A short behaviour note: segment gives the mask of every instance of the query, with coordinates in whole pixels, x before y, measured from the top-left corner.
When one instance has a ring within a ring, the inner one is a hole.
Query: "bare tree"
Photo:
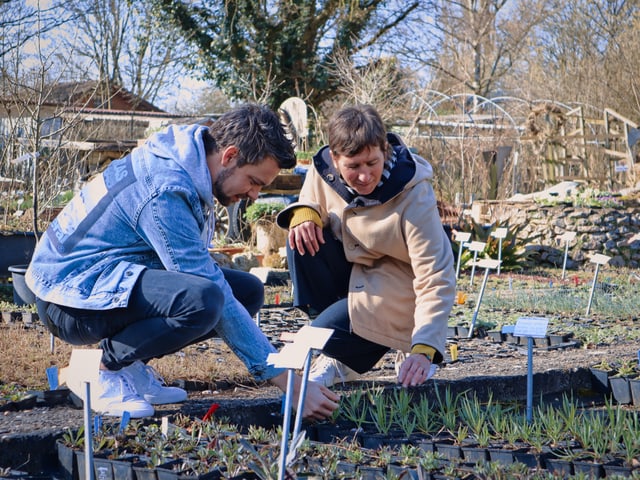
[[[43,33],[53,30],[68,22],[71,17],[70,13],[61,8],[55,3],[45,8],[40,8],[38,1],[34,7],[33,2],[25,2],[21,0],[2,0],[0,4],[0,56],[2,57],[13,52]]]
[[[421,3],[421,16],[395,40],[403,43],[395,46],[396,50],[415,65],[427,66],[440,90],[449,93],[471,92],[480,96],[492,96],[500,90],[502,80],[510,74],[524,54],[531,32],[538,27],[553,9],[555,0],[433,0]]]
[[[353,104],[369,104],[375,106],[385,122],[389,124],[403,116],[398,109],[398,102],[406,92],[415,88],[415,83],[410,73],[402,70],[397,59],[393,57],[365,58],[361,65],[355,64],[347,51],[338,51],[332,58],[327,70],[337,84],[341,95],[335,100]],[[406,105],[402,105],[403,114],[407,114]]]
[[[527,98],[549,98],[567,103],[577,103],[591,105],[599,109],[612,108],[632,118],[640,113],[636,94],[638,85],[637,74],[638,66],[636,53],[640,47],[638,29],[640,22],[640,2],[628,0],[567,0],[560,8],[555,10],[543,24],[531,42],[529,53],[526,57],[525,68],[515,74],[511,85],[518,84],[527,92]]]
[[[65,116],[61,110],[50,107],[55,85],[65,73],[65,66],[58,63],[55,51],[42,36],[48,32],[45,21],[39,22],[41,11],[37,10],[33,12],[37,19],[27,25],[35,31],[30,33],[30,41],[22,43],[3,56],[2,80],[0,96],[0,140],[3,146],[0,158],[0,174],[13,180],[6,191],[10,195],[2,196],[8,203],[4,206],[5,224],[17,191],[21,192],[21,201],[30,196],[32,202],[32,215],[28,219],[38,237],[40,214],[48,207],[52,206],[63,192],[72,188],[83,158],[67,148],[69,141],[75,139],[73,132],[80,120],[77,115]]]
[[[124,87],[138,97],[151,102],[156,101],[163,90],[176,82],[180,75],[185,73],[183,66],[186,56],[186,42],[183,35],[177,35],[166,22],[162,22],[151,4],[142,0],[114,0],[107,2],[100,0],[71,0],[65,4],[74,14],[74,21],[68,24],[68,29],[61,37],[65,47],[65,56],[76,59],[76,72],[97,72],[88,74],[91,79],[97,79],[103,87],[105,102],[109,97],[113,86]]]

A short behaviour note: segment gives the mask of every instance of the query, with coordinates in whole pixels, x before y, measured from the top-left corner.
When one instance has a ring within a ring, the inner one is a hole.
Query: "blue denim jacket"
[[[255,324],[244,307],[235,299],[219,267],[209,254],[207,246],[208,220],[214,200],[202,137],[203,126],[186,126],[171,126],[149,138],[145,144],[123,158],[113,162],[82,189],[53,221],[39,242],[26,274],[27,284],[39,298],[52,303],[83,309],[109,309],[127,306],[129,297],[139,275],[146,268],[163,269],[188,273],[211,279],[220,287],[226,299],[221,320],[214,328],[244,362],[252,374],[259,380],[270,378],[281,372],[266,365],[266,356],[275,350]]]

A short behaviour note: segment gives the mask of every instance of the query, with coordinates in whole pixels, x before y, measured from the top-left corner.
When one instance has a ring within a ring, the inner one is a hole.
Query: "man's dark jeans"
[[[184,273],[147,269],[140,276],[133,290],[127,307],[101,311],[77,309],[36,300],[40,317],[54,335],[73,345],[85,345],[99,343],[103,352],[102,363],[111,370],[117,370],[138,360],[145,361],[178,351],[186,346],[206,340],[216,335],[215,327],[221,316],[224,299],[218,287],[208,279]],[[222,269],[235,297],[245,306],[252,317],[260,310],[264,300],[264,286],[256,276],[236,270]]]

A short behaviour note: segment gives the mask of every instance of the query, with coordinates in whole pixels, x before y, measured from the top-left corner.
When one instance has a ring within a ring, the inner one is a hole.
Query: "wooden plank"
[[[302,186],[303,176],[296,174],[279,174],[272,183],[262,189],[263,192],[272,193],[289,194],[299,192]]]
[[[545,137],[546,140],[559,142],[563,141],[565,142],[577,140],[590,141],[609,141],[617,139],[624,139],[624,134],[599,134],[597,135],[573,135],[557,136]],[[538,141],[541,139],[536,136],[523,136],[519,138],[522,141]]]
[[[604,153],[611,156],[618,158],[626,159],[629,157],[628,156],[627,152],[620,152],[613,150],[608,149],[604,149]]]

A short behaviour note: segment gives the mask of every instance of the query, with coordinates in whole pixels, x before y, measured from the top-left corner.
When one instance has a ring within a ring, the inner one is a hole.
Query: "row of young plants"
[[[10,324],[19,322],[23,322],[27,326],[32,325],[38,318],[37,309],[35,305],[19,305],[6,301],[0,301],[0,311],[2,322],[6,324]]]
[[[609,402],[600,409],[581,410],[571,398],[565,396],[558,407],[539,403],[530,422],[520,406],[492,401],[481,402],[471,393],[452,395],[448,389],[433,399],[413,395],[406,389],[387,389],[368,387],[343,396],[337,413],[330,421],[306,426],[307,438],[298,445],[289,465],[292,477],[312,475],[323,478],[397,478],[403,476],[413,478],[550,478],[558,474],[566,478],[639,477],[640,427],[637,412]],[[93,448],[96,453],[96,469],[102,460],[124,461],[141,478],[141,472],[150,471],[160,480],[169,472],[203,478],[244,478],[248,475],[264,479],[277,479],[281,430],[253,426],[244,431],[223,420],[206,421],[178,415],[167,429],[156,424],[130,423],[122,432],[116,424],[102,427],[93,434]],[[82,451],[84,438],[81,431],[67,431],[59,443],[59,452],[66,447]],[[80,470],[83,462],[77,463],[66,468]]]
[[[459,447],[457,455],[464,454],[465,447],[480,447],[480,460],[489,460],[497,449],[521,453],[525,450],[536,458],[535,466],[543,468],[547,459],[563,459],[571,462],[584,461],[603,466],[621,466],[631,471],[637,467],[640,453],[640,422],[636,411],[623,409],[620,405],[608,402],[600,409],[580,409],[571,398],[564,396],[561,405],[557,407],[540,402],[529,421],[519,405],[504,405],[491,399],[482,403],[471,393],[452,396],[449,390],[433,399],[422,396],[411,398],[407,389],[394,389],[386,395],[380,390],[367,390],[344,397],[335,423],[353,428],[363,443],[369,433],[386,435],[386,443],[414,443],[422,446],[424,450],[445,451],[441,446],[451,445]]]
[[[548,283],[528,283],[520,286],[517,282],[511,282],[511,286],[505,285],[503,289],[497,284],[486,290],[482,303],[484,309],[523,312],[538,312],[568,318],[585,317],[593,283],[593,278],[580,280],[575,276],[575,282],[570,279],[555,284],[550,279]],[[593,292],[590,316],[598,318],[615,320],[636,318],[640,307],[640,300],[637,295],[637,284],[630,281],[635,277],[630,273],[624,272],[610,278],[608,282],[599,282],[598,287]],[[510,280],[506,279],[502,281],[508,284]]]

